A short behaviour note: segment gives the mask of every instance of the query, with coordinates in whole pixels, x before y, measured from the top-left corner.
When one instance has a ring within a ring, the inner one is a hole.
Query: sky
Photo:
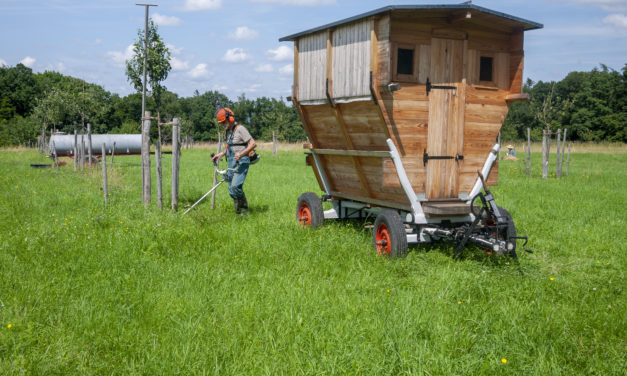
[[[158,25],[160,35],[171,51],[172,70],[163,85],[183,98],[215,89],[234,100],[243,93],[249,98],[290,96],[293,77],[293,42],[278,42],[279,38],[386,6],[410,4],[459,4],[462,0],[405,1],[345,0],[153,0],[148,2],[159,6],[150,8],[150,16]],[[103,86],[107,91],[124,96],[135,92],[125,75],[125,61],[132,57],[132,47],[144,25],[145,8],[127,0],[0,0],[0,65],[11,66],[22,63],[36,72],[55,71]],[[603,64],[619,72],[627,62],[627,0],[475,0],[472,4],[543,24],[545,28],[525,32],[525,80],[559,81],[572,71],[589,71]]]

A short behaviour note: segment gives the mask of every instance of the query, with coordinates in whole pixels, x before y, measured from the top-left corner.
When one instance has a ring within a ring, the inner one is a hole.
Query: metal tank
[[[115,143],[115,155],[132,154],[141,154],[141,134],[94,134],[91,136],[92,142],[92,151],[94,155],[100,155],[103,143],[105,144],[106,152],[110,154]],[[74,150],[74,135],[67,135],[53,134],[49,140],[50,154],[54,154],[53,145],[58,156],[73,156]],[[76,140],[79,148],[83,139],[86,152],[88,147],[88,137],[85,135],[78,135]]]

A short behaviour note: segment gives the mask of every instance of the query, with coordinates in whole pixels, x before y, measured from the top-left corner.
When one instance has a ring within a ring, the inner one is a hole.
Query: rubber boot
[[[248,205],[247,200],[245,195],[244,195],[239,198],[239,205],[240,211],[238,214],[242,215],[246,215],[248,210]]]
[[[234,198],[234,203],[235,213],[239,215],[241,212],[241,208],[240,201],[237,197],[235,200]]]

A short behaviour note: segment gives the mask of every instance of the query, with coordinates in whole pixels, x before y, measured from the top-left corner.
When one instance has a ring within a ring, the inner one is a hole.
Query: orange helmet
[[[234,122],[235,121],[234,117],[234,113],[229,108],[223,107],[218,110],[215,115],[216,116],[216,120],[221,123],[227,120],[230,122]]]

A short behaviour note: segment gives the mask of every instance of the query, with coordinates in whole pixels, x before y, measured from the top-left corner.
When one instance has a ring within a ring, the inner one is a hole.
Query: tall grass
[[[0,374],[433,374],[508,374],[517,375],[578,374],[623,375],[627,350],[625,283],[626,257],[627,157],[623,154],[572,154],[570,177],[541,179],[539,167],[532,178],[526,177],[522,161],[501,161],[499,183],[493,190],[498,203],[513,214],[519,234],[529,235],[533,254],[521,254],[519,263],[468,248],[461,261],[452,261],[452,245],[411,246],[407,259],[388,260],[377,257],[364,222],[329,222],[316,232],[299,228],[294,219],[296,199],[305,190],[320,193],[310,168],[305,166],[302,151],[293,150],[274,156],[263,150],[261,162],[251,168],[245,188],[251,208],[249,217],[236,217],[224,186],[218,190],[215,211],[206,202],[187,215],[141,205],[140,157],[117,157],[109,173],[110,204],[105,207],[101,189],[101,169],[75,174],[70,163],[60,169],[32,169],[28,163],[42,161],[34,151],[0,151]],[[184,150],[181,163],[180,205],[190,205],[211,187],[208,150]],[[166,155],[163,174],[168,177],[170,160]],[[164,197],[169,198],[169,177],[164,185]]]

